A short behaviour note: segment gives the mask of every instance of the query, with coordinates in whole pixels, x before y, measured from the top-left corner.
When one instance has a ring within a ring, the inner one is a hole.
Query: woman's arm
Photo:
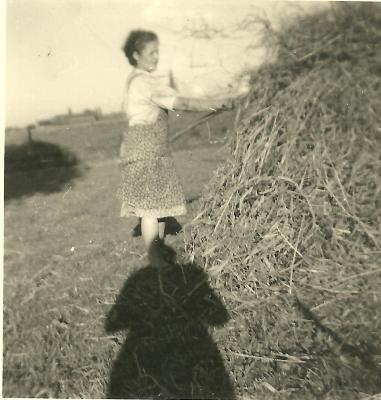
[[[199,111],[203,111],[223,109],[229,109],[233,108],[236,103],[242,98],[246,96],[250,92],[250,87],[249,83],[250,77],[248,76],[244,76],[239,83],[235,90],[222,91],[212,98],[202,99],[192,98],[179,96],[175,100],[173,108],[179,110]]]
[[[224,109],[229,109],[233,108],[233,98],[217,99],[200,99],[184,97],[179,96],[175,98],[173,107],[175,110],[198,111],[204,111]]]

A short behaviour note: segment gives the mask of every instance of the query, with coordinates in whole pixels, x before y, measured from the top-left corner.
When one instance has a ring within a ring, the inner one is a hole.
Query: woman
[[[157,67],[159,59],[159,43],[157,35],[151,31],[135,30],[130,32],[123,48],[125,54],[129,62],[134,68],[127,80],[124,104],[124,108],[128,121],[128,132],[124,134],[120,152],[121,162],[121,184],[117,195],[122,202],[121,217],[128,217],[133,215],[141,218],[141,228],[143,239],[151,261],[154,265],[163,266],[169,264],[160,252],[160,244],[164,241],[165,217],[182,215],[186,213],[184,193],[174,170],[173,160],[169,151],[167,115],[169,110],[206,111],[232,107],[233,99],[203,100],[179,96],[171,87],[162,85],[152,73]]]

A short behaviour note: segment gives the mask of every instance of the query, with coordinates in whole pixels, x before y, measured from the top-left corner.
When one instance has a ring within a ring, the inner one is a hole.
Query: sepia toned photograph
[[[2,398],[270,400],[381,400],[381,2],[342,1],[171,0],[5,0],[5,38],[3,304]]]

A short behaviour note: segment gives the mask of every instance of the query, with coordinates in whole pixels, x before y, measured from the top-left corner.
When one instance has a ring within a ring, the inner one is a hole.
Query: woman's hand
[[[243,76],[239,83],[238,90],[241,95],[246,96],[249,92],[251,87],[250,84],[250,75],[245,75],[247,76]]]

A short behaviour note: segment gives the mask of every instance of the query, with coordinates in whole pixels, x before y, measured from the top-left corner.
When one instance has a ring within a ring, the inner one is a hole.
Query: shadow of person
[[[188,399],[192,398],[201,399],[235,399],[234,389],[226,371],[219,350],[208,332],[208,326],[219,326],[228,321],[228,314],[221,301],[209,286],[206,273],[195,264],[173,264],[161,269],[151,266],[145,267],[131,275],[125,283],[115,303],[107,317],[105,326],[106,332],[114,332],[128,329],[128,335],[111,370],[107,398],[147,398],[158,397]]]

